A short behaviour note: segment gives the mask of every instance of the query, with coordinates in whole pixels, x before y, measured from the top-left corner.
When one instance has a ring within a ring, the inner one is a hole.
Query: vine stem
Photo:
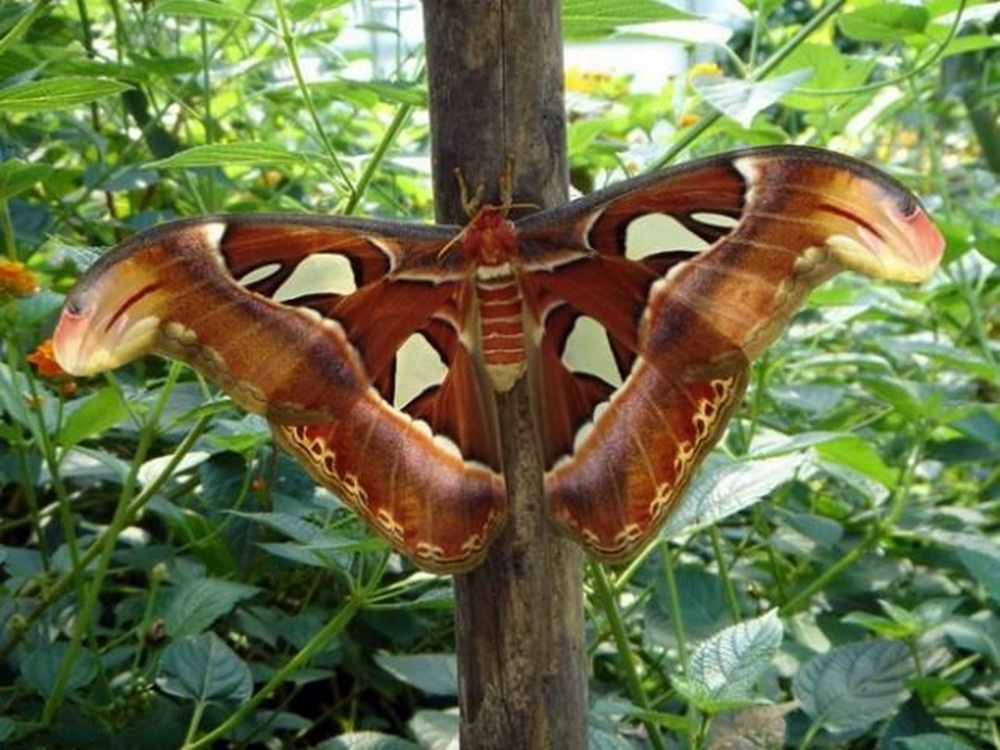
[[[642,684],[636,667],[625,626],[618,609],[614,594],[614,589],[603,566],[599,564],[590,564],[591,577],[595,585],[595,594],[607,619],[619,656],[619,660],[624,672],[627,687],[633,702],[646,713],[651,709],[650,703]],[[658,726],[644,717],[643,720],[650,744],[656,750],[665,750],[666,746]]]

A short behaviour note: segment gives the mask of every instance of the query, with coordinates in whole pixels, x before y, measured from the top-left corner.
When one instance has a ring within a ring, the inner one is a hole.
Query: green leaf
[[[160,663],[160,670],[156,682],[160,689],[171,695],[200,702],[219,701],[245,702],[250,696],[254,685],[248,665],[214,633],[206,633],[172,642],[165,648]]]
[[[459,718],[457,713],[448,713],[440,711],[425,710],[416,712],[409,723],[409,728],[422,748],[459,748]]]
[[[291,151],[275,143],[237,142],[193,147],[164,159],[152,162],[147,166],[161,168],[181,168],[242,165],[251,166],[284,165],[309,165],[315,158],[303,153]]]
[[[782,625],[775,609],[762,616],[731,626],[701,643],[695,648],[683,678],[676,681],[677,688],[704,713],[715,714],[734,706],[757,702],[753,692],[759,678],[772,662],[780,646],[783,635]]]
[[[860,731],[885,718],[907,697],[906,681],[915,671],[909,651],[903,644],[896,641],[876,640],[839,647],[809,660],[797,673],[793,682],[793,692],[807,714],[829,731],[834,733]]]
[[[952,545],[962,563],[983,587],[989,597],[1000,603],[1000,544],[979,535],[942,532],[935,532],[933,538],[937,541]]]
[[[21,661],[20,669],[22,678],[42,696],[46,698],[50,696],[60,670],[69,651],[70,643],[63,641],[58,641],[51,643],[41,643]],[[64,689],[67,693],[85,686],[94,680],[98,672],[98,664],[96,656],[91,651],[79,650],[75,657]]]
[[[972,750],[972,746],[951,735],[935,733],[912,736],[908,738],[896,738],[894,748],[901,750]]]
[[[692,639],[708,638],[731,622],[724,589],[718,576],[697,567],[685,566],[677,569],[675,575],[681,608],[680,614],[686,637]],[[676,648],[677,642],[670,601],[666,586],[658,579],[653,595],[644,611],[645,626],[643,634],[647,643],[665,648]]]
[[[249,15],[242,9],[232,5],[204,0],[162,0],[150,8],[150,14],[181,16],[192,17],[208,20],[243,21],[254,17]]]
[[[455,655],[445,653],[433,654],[396,655],[382,652],[376,655],[375,660],[380,667],[401,681],[431,695],[452,697],[457,695],[457,663]]]
[[[174,637],[180,637],[202,633],[220,617],[231,612],[239,602],[254,595],[260,590],[256,587],[215,578],[199,578],[187,581],[174,589],[163,618],[167,633]]]
[[[626,3],[609,3],[605,0],[564,0],[562,7],[562,22],[564,38],[576,40],[590,40],[611,36],[624,27],[634,26],[665,21],[692,20],[700,17],[654,0],[630,0]]]
[[[902,36],[924,32],[930,20],[929,11],[921,5],[881,2],[869,6],[839,15],[836,20],[840,31],[846,36],[857,41],[868,42],[898,42]]]
[[[749,129],[755,116],[768,107],[774,104],[811,77],[812,71],[804,69],[758,82],[721,76],[699,75],[692,80],[692,86],[711,106],[743,127]]]
[[[110,96],[116,95],[131,88],[128,84],[104,79],[68,76],[32,81],[0,89],[0,111],[27,112],[48,111],[79,106]]]
[[[70,411],[57,436],[58,443],[66,447],[75,445],[85,439],[102,433],[126,419],[129,415],[129,410],[118,388],[113,386],[105,386],[86,398],[75,401],[70,404]]]
[[[816,452],[823,459],[851,469],[869,478],[890,489],[896,486],[897,479],[897,472],[886,465],[871,444],[859,437],[852,435],[846,435],[817,446]]]
[[[596,727],[591,726],[587,728],[587,750],[633,750],[633,746],[625,738]]]
[[[28,163],[20,159],[9,159],[0,164],[0,201],[5,201],[18,194],[27,190],[37,183],[42,181],[53,172],[53,168],[46,164],[36,164]]]
[[[363,731],[347,733],[321,743],[317,746],[317,750],[420,750],[419,746],[407,740],[397,737],[376,732]]]

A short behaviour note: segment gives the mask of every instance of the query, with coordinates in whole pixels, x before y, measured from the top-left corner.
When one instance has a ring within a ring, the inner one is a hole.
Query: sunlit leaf
[[[0,111],[21,112],[48,111],[78,106],[119,94],[131,88],[129,84],[115,81],[84,77],[62,77],[37,80],[15,85],[0,89]]]

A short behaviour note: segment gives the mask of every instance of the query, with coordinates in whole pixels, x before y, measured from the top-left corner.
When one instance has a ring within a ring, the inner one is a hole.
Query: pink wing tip
[[[908,236],[915,266],[925,271],[924,278],[929,277],[942,259],[946,245],[944,237],[933,223],[927,213],[918,205],[909,216],[900,216],[901,223],[905,228],[905,232]]]

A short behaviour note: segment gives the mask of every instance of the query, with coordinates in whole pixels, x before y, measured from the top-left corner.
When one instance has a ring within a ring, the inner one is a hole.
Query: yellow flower
[[[696,115],[692,113],[685,113],[681,115],[679,122],[679,127],[684,128],[693,126],[694,124],[698,122],[700,118]]]
[[[720,66],[713,62],[701,62],[692,66],[688,72],[687,79],[690,83],[696,76],[722,76],[723,72]]]
[[[28,270],[23,263],[0,258],[0,298],[13,297],[22,297],[30,295],[38,291],[39,286],[33,273]]]

